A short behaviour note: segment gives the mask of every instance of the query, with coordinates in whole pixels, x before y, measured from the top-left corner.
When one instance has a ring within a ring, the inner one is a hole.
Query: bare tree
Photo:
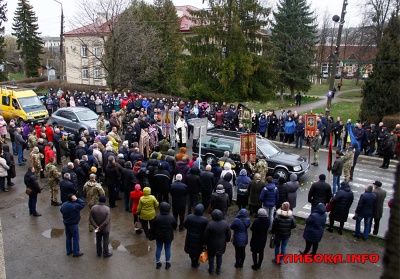
[[[329,39],[328,39],[330,31],[330,27],[331,23],[330,15],[327,10],[326,10],[323,17],[322,26],[320,30],[319,42],[320,46],[319,51],[317,54],[317,61],[318,73],[323,71],[322,70],[322,64],[326,61],[327,53],[327,44]],[[319,74],[317,79],[319,83],[320,82],[321,82],[322,77]]]
[[[392,12],[396,12],[396,8],[398,13],[399,4],[399,0],[368,0],[364,1],[360,1],[359,6],[362,10],[364,14],[364,18],[369,19],[370,23],[369,25],[372,26],[373,34],[376,46],[379,48],[384,28]]]

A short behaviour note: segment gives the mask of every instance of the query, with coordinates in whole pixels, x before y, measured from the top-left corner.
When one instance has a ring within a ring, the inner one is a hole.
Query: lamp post
[[[334,59],[332,67],[332,71],[330,77],[329,91],[328,94],[325,113],[326,111],[326,116],[330,116],[330,109],[333,95],[332,94],[334,87],[335,78],[338,60],[339,54],[339,49],[341,41],[341,37],[344,23],[345,23],[344,19],[346,12],[347,14],[346,8],[348,4],[348,0],[344,0],[343,3],[342,8],[341,17],[334,15],[332,18],[333,21],[337,23],[340,20],[337,38],[336,47],[335,45]]]
[[[60,53],[59,57],[60,71],[60,80],[64,79],[63,78],[63,25],[64,21],[63,6],[61,2],[57,0],[52,0],[55,2],[59,3],[61,6],[61,19],[60,36]]]

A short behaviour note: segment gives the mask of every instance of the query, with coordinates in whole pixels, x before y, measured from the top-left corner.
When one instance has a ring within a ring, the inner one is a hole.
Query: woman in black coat
[[[222,260],[222,256],[225,252],[226,248],[226,243],[230,241],[231,237],[231,231],[228,223],[223,219],[223,215],[221,211],[215,208],[211,214],[212,220],[208,224],[205,230],[203,242],[207,245],[207,249],[209,258],[209,267],[208,271],[210,275],[214,273],[214,259],[216,258],[217,265],[215,270],[218,276],[221,272]]]
[[[32,192],[30,196],[29,194],[28,206],[30,215],[32,215],[36,217],[41,215],[36,210],[37,196],[40,192],[41,194],[41,189],[38,183],[37,178],[35,174],[35,170],[34,167],[28,167],[28,169],[24,176],[24,183],[26,187],[32,189]]]
[[[11,179],[16,177],[15,164],[13,156],[10,152],[9,147],[9,145],[5,144],[3,146],[3,154],[4,158],[6,161],[9,168],[7,172],[7,185],[10,186],[14,186],[14,184],[15,183],[11,182]]]
[[[326,221],[326,208],[324,204],[320,203],[316,206],[315,211],[309,215],[309,216],[306,220],[306,226],[302,237],[306,240],[306,246],[304,251],[299,251],[301,255],[307,254],[310,250],[312,245],[312,257],[316,254],[318,248],[318,244],[321,240],[323,235]]]
[[[205,229],[208,223],[208,219],[203,216],[204,210],[204,206],[201,204],[197,204],[194,209],[194,214],[190,214],[184,222],[184,227],[186,228],[187,232],[186,236],[185,241],[184,251],[188,254],[191,260],[192,267],[196,268],[200,265],[198,260],[203,249],[203,241]]]
[[[270,225],[270,222],[266,211],[264,208],[260,208],[257,213],[258,217],[254,221],[250,229],[252,232],[252,237],[250,243],[253,261],[252,270],[256,270],[260,269],[264,256],[264,250],[266,245],[268,229]]]
[[[151,232],[154,236],[156,241],[156,269],[160,269],[162,265],[160,261],[161,254],[163,247],[165,247],[166,269],[170,269],[171,246],[174,236],[173,232],[177,227],[177,223],[174,217],[169,214],[171,205],[163,201],[160,205],[160,214],[155,217],[152,224]]]
[[[333,203],[333,207],[331,212],[329,216],[330,223],[327,229],[329,232],[333,232],[334,221],[340,222],[340,227],[337,233],[342,234],[343,227],[348,218],[349,211],[354,199],[354,195],[350,188],[348,182],[344,181],[341,184],[340,190],[337,192],[332,201]]]

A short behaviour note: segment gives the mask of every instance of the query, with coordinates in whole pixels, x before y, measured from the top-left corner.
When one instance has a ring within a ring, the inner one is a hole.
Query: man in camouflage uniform
[[[45,170],[46,175],[47,173],[48,184],[50,188],[51,196],[51,205],[55,206],[59,206],[62,204],[58,202],[59,183],[61,179],[61,174],[58,170],[54,163],[55,163],[56,158],[52,157],[51,159],[50,157],[50,162],[46,165]]]
[[[37,138],[35,134],[35,131],[32,131],[28,136],[28,145],[30,150],[32,150],[37,144]]]
[[[344,153],[343,159],[344,163],[343,167],[344,175],[344,180],[347,182],[351,181],[350,180],[351,173],[351,169],[353,165],[355,150],[352,146],[351,148],[351,142],[347,142],[346,145],[346,149]]]
[[[83,188],[83,192],[85,197],[86,197],[86,202],[90,210],[95,204],[96,206],[99,202],[99,197],[101,196],[105,196],[105,193],[103,188],[96,180],[96,175],[94,174],[90,174],[89,179],[91,179],[87,182],[86,182]],[[93,231],[93,227],[90,222],[90,218],[89,221],[89,231],[91,232]]]
[[[100,132],[101,131],[107,132],[106,131],[106,126],[104,118],[104,114],[101,114],[98,120],[96,125],[97,131],[99,134]]]
[[[248,165],[251,170],[254,174],[257,173],[261,174],[260,175],[260,179],[265,185],[266,181],[266,177],[268,173],[268,164],[265,160],[263,155],[260,155],[259,158],[258,162],[257,162],[254,167],[249,161],[248,164]]]
[[[318,166],[319,160],[319,150],[321,143],[322,139],[320,133],[320,132],[317,128],[316,132],[316,136],[311,140],[310,146],[313,151],[314,157],[314,161],[311,165]]]
[[[30,160],[31,166],[33,166],[35,170],[35,175],[39,181],[40,178],[40,172],[43,171],[41,164],[41,160],[44,159],[44,155],[43,154],[39,152],[39,148],[35,146],[30,154]]]

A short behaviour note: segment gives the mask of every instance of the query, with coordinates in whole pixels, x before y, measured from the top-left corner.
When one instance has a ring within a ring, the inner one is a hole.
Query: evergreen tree
[[[275,21],[272,23],[271,36],[274,47],[275,58],[274,67],[279,75],[277,85],[280,87],[288,87],[291,93],[293,99],[295,90],[308,91],[311,86],[310,76],[315,74],[315,70],[310,66],[315,63],[316,45],[318,43],[317,30],[315,19],[306,0],[280,0],[278,4],[277,11],[273,13]]]
[[[12,28],[14,31],[13,35],[17,37],[17,46],[20,51],[20,55],[24,62],[24,69],[26,77],[35,77],[39,75],[38,70],[39,65],[40,67],[40,54],[42,54],[42,48],[43,42],[38,31],[37,17],[36,17],[32,6],[30,5],[28,0],[18,0],[18,6],[15,12],[14,21]]]
[[[264,100],[273,94],[274,89],[272,83],[275,75],[271,70],[271,59],[268,55],[271,47],[267,34],[261,29],[266,25],[270,9],[263,6],[256,0],[208,0],[209,9],[205,10],[191,11],[191,19],[195,25],[192,29],[194,35],[186,38],[185,46],[190,53],[187,57],[184,72],[184,83],[188,91],[188,97],[212,100],[244,100],[251,99]]]
[[[3,22],[7,21],[6,12],[7,14],[7,3],[3,4],[3,0],[0,0],[0,63],[4,63],[4,71],[0,71],[0,81],[4,81],[7,80],[6,72],[7,68],[7,62],[5,58],[5,40],[3,34],[4,36],[4,26],[2,26]]]
[[[393,15],[384,31],[380,46],[377,53],[376,60],[374,64],[374,71],[365,82],[362,88],[363,99],[361,105],[360,118],[370,123],[378,123],[386,115],[394,114],[399,112],[400,102],[400,44],[400,18]]]

